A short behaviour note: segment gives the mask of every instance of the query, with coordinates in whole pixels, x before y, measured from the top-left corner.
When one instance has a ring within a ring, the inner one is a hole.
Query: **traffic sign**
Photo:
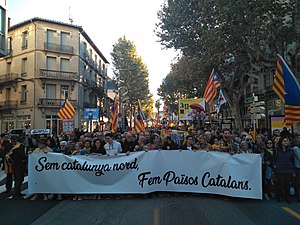
[[[254,99],[254,96],[252,96],[244,99],[244,103],[248,104],[253,103]]]

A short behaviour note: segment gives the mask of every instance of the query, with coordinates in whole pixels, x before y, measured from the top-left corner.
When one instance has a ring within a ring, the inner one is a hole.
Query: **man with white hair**
[[[257,146],[253,139],[251,135],[247,135],[249,136],[246,136],[245,140],[246,140],[248,144],[248,148],[252,150],[253,153],[258,153]]]
[[[67,142],[65,141],[61,141],[60,144],[60,152],[62,153],[66,153],[67,149]]]

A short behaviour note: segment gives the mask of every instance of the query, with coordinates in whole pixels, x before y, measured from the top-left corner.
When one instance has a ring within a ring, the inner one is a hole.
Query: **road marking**
[[[282,209],[283,209],[287,212],[294,216],[299,220],[300,220],[300,214],[299,214],[291,209],[287,207],[282,207]]]
[[[158,208],[154,208],[154,220],[153,218],[154,223],[152,224],[156,225],[159,225],[159,209]]]

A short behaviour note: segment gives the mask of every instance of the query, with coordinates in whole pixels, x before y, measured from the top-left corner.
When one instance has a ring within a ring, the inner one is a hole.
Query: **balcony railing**
[[[42,107],[61,107],[65,101],[65,99],[52,99],[44,98],[40,98],[39,101],[39,105]],[[77,101],[75,100],[69,100],[69,101],[74,108],[77,108]]]
[[[77,73],[71,72],[60,71],[50,70],[40,69],[40,78],[58,79],[69,80],[76,80],[77,78]]]
[[[104,87],[101,85],[95,82],[91,82],[90,85],[91,88],[96,91],[99,92],[103,93],[104,91]]]
[[[5,101],[1,101],[0,104],[0,110],[7,109],[16,109],[17,107],[17,101],[9,100]]]
[[[97,105],[92,103],[87,102],[83,102],[83,108],[97,108]]]
[[[62,45],[54,43],[45,42],[44,45],[45,50],[52,51],[67,53],[69,54],[73,54],[73,48],[72,46]]]
[[[0,83],[10,82],[12,81],[16,81],[18,77],[18,74],[14,73],[8,73],[6,74],[0,75]]]

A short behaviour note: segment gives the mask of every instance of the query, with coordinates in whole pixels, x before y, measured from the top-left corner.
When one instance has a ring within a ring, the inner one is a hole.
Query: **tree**
[[[133,42],[129,40],[124,36],[119,38],[117,42],[113,46],[113,50],[111,54],[112,58],[113,69],[114,75],[114,79],[118,85],[118,87],[126,91],[129,105],[128,109],[132,111],[135,108],[137,108],[138,100],[145,104],[150,108],[153,103],[149,90],[149,75],[147,67],[143,62],[141,57],[137,55],[136,51],[136,47]],[[150,113],[145,114],[150,116]]]
[[[174,48],[182,51],[182,55],[192,58],[196,58],[202,63],[215,69],[218,73],[225,96],[235,117],[238,128],[242,128],[240,103],[249,85],[253,85],[253,81],[257,82],[257,74],[263,70],[268,71],[275,68],[276,53],[282,53],[288,43],[292,43],[297,39],[292,24],[293,12],[294,14],[295,1],[251,0],[219,0],[215,1],[207,0],[168,0],[163,6],[158,15],[160,22],[157,24],[156,33],[160,40],[161,44],[169,48]],[[210,73],[203,73],[205,80],[207,80]],[[295,53],[291,61],[295,61]]]

